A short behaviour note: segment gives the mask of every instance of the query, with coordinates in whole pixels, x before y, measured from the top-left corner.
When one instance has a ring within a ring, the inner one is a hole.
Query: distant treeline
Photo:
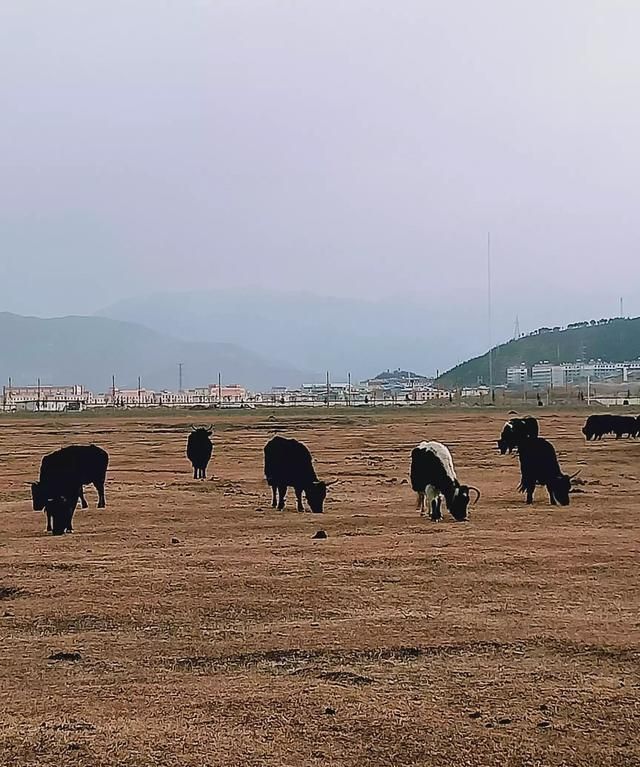
[[[495,347],[493,351],[493,378],[496,385],[506,383],[506,371],[508,367],[524,363],[529,367],[543,360],[555,364],[574,362],[579,360],[628,361],[640,358],[640,318],[611,318],[573,323],[564,328],[558,327],[542,327],[530,333]],[[473,386],[480,380],[487,384],[489,379],[489,355],[487,353],[458,365],[440,376],[438,383],[444,387]]]
[[[605,325],[615,322],[624,318],[617,317],[613,318],[602,318],[598,320],[592,319],[592,320],[573,323],[569,324],[565,327],[561,326],[547,327],[541,327],[532,331],[527,334],[523,334],[519,337],[521,338],[538,335],[546,333],[552,333],[561,332],[565,330],[579,328],[598,326]]]

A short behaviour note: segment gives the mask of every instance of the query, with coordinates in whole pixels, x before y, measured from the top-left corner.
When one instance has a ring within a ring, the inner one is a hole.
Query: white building
[[[512,388],[521,387],[527,383],[528,377],[528,368],[523,362],[518,366],[512,366],[506,369],[506,382],[508,387]]]
[[[532,367],[532,373],[531,377],[534,387],[547,388],[561,388],[566,386],[567,378],[565,367],[562,365],[554,365],[547,363],[538,363]]]
[[[81,385],[34,385],[21,387],[9,386],[3,387],[3,409],[7,411],[25,410],[34,411],[59,412],[67,410],[83,410],[87,405],[92,395]]]

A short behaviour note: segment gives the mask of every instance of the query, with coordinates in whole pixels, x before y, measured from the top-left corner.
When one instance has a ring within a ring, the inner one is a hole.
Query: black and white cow
[[[308,448],[302,443],[296,440],[275,436],[267,444],[264,449],[264,471],[267,482],[272,489],[272,507],[283,511],[288,487],[293,487],[296,495],[297,505],[297,510],[303,513],[302,494],[304,492],[311,511],[315,513],[322,513],[328,487],[338,481],[326,482],[318,480]]]
[[[470,499],[470,491],[473,490],[477,495],[475,503],[480,499],[480,492],[477,488],[460,484],[456,476],[451,454],[447,447],[440,443],[423,441],[411,452],[411,468],[410,475],[412,488],[417,494],[417,505],[422,517],[425,513],[425,506],[428,506],[431,519],[435,521],[441,520],[441,501],[443,496],[448,509],[456,521],[467,521],[467,509]]]
[[[517,448],[522,439],[536,438],[539,434],[539,430],[538,421],[533,417],[528,416],[523,418],[513,418],[506,422],[503,428],[500,438],[497,443],[501,454],[510,453]]]
[[[570,476],[562,473],[553,444],[544,439],[539,437],[534,439],[525,440],[521,442],[518,453],[521,470],[521,480],[518,490],[526,493],[526,503],[531,505],[536,485],[541,485],[546,487],[549,494],[550,504],[555,505],[559,504],[563,506],[569,505],[571,488],[571,479],[576,476],[579,472]]]
[[[206,470],[212,454],[213,449],[213,445],[210,438],[214,427],[204,428],[196,428],[192,426],[192,430],[188,437],[187,443],[186,454],[193,467],[194,475],[193,479],[206,479]]]

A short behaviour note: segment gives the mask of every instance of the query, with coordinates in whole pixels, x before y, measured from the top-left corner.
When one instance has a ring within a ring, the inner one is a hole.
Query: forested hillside
[[[493,365],[494,381],[496,385],[506,383],[506,367],[523,363],[530,366],[538,362],[545,361],[555,364],[580,360],[626,361],[640,358],[640,317],[631,319],[622,318],[576,323],[566,329],[552,328],[542,328],[531,334],[493,348]],[[462,363],[446,372],[437,381],[444,386],[458,386],[473,385],[480,381],[488,384],[489,372],[489,355],[488,353]]]

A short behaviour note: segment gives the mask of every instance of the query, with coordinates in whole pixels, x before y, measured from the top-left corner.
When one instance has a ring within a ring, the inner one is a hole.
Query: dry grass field
[[[426,409],[344,413],[218,413],[211,481],[194,482],[184,452],[190,419],[209,416],[156,414],[128,417],[3,418],[0,422],[0,764],[106,767],[287,765],[419,766],[640,766],[640,440],[586,444],[580,432],[585,413],[543,411],[540,433],[554,441],[565,471],[583,470],[570,508],[550,507],[545,490],[538,489],[534,507],[526,507],[518,491],[518,458],[498,455],[494,445],[506,413]],[[46,536],[44,514],[31,512],[27,480],[36,478],[41,455],[65,444],[93,441],[111,452],[106,510],[97,510],[95,489],[87,488],[88,511],[76,511],[74,535]],[[452,450],[459,477],[484,491],[467,524],[456,524],[448,514],[440,525],[419,518],[407,479],[410,449],[423,438],[444,440]],[[309,445],[321,478],[342,480],[331,489],[325,515],[297,514],[291,491],[285,513],[274,512],[262,474],[262,447],[277,430],[299,438]],[[328,539],[311,538],[322,527]]]

